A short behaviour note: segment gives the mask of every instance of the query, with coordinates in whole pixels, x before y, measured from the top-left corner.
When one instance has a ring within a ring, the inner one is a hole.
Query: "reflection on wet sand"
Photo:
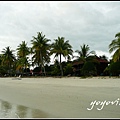
[[[0,118],[47,118],[48,116],[46,113],[37,109],[33,109],[22,105],[18,105],[12,104],[6,101],[0,100]]]
[[[22,118],[26,118],[26,116],[28,109],[27,111],[28,108],[24,106],[20,105],[19,106],[18,104],[16,113],[19,113],[19,117]]]
[[[31,109],[32,114],[32,118],[47,118],[48,116],[46,113],[37,109]]]

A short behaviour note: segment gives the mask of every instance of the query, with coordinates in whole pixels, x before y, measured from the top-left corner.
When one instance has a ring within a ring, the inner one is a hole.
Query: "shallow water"
[[[0,118],[46,118],[49,116],[44,112],[42,111],[37,109],[33,109],[22,105],[11,104],[10,102],[6,101],[0,99]]]

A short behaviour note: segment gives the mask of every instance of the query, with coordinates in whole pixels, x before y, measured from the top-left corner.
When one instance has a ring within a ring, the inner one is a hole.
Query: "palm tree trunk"
[[[40,52],[40,57],[42,64],[42,65],[44,72],[44,73],[46,77],[46,73],[45,68],[43,62],[41,51]]]
[[[43,67],[45,75],[46,77],[46,73],[44,64],[43,63]]]
[[[8,73],[10,77],[10,63],[8,63]]]
[[[61,61],[61,53],[60,56],[60,64],[61,76],[63,76],[63,73]]]

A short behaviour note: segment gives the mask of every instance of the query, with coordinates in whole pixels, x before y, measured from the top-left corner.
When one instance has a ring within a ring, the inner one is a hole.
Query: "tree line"
[[[75,57],[76,57],[76,60],[79,61],[83,62],[83,68],[81,69],[81,73],[83,73],[83,75],[87,74],[85,71],[86,64],[88,65],[87,69],[90,68],[91,68],[94,72],[96,68],[91,64],[96,61],[94,56],[96,55],[95,51],[90,51],[90,49],[88,45],[84,44],[81,47],[80,45],[80,50],[76,50],[75,52],[78,53],[78,56],[73,56],[73,47],[70,45],[69,40],[65,40],[65,38],[63,37],[59,37],[59,35],[57,39],[54,39],[54,42],[50,44],[51,40],[46,38],[46,37],[42,32],[38,32],[36,38],[34,35],[32,38],[31,43],[32,47],[28,47],[27,43],[24,41],[22,41],[22,43],[18,45],[16,50],[15,50],[11,50],[10,46],[5,47],[1,52],[3,53],[0,56],[0,76],[14,76],[18,74],[21,74],[30,73],[30,67],[33,66],[34,68],[33,72],[40,72],[46,76],[49,74],[50,75],[56,76],[57,75],[63,76],[73,72],[74,70],[71,59]],[[103,72],[108,72],[114,74],[114,75],[119,74],[120,70],[120,67],[118,67],[120,63],[120,33],[118,33],[115,35],[115,39],[110,43],[108,47],[110,53],[114,52],[114,53],[111,60],[110,59],[110,63]],[[49,66],[48,64],[50,63],[50,56],[53,55],[54,55],[55,61],[54,60],[54,65]],[[67,62],[62,62],[62,56],[67,59]],[[105,55],[102,56],[102,58],[107,59]],[[15,51],[16,51],[17,55],[14,54]],[[89,74],[91,71],[92,70],[89,70]],[[59,56],[59,60],[57,59]],[[29,57],[32,56],[31,58]],[[88,64],[89,62],[89,66]],[[46,72],[47,70],[47,74]]]

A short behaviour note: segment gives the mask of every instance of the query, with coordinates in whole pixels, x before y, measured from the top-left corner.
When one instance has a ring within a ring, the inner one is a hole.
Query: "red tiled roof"
[[[73,65],[77,65],[82,64],[84,63],[81,61],[75,61],[74,60]]]
[[[108,61],[103,59],[99,59],[98,61],[104,63],[102,62],[107,63],[108,63]]]
[[[96,58],[98,61],[104,63],[102,62],[106,63],[110,63],[105,59],[102,59],[98,57]]]
[[[96,60],[97,58],[98,62],[103,63],[109,63],[106,59],[102,59],[96,56]],[[75,61],[74,60],[73,65],[77,65],[82,64],[84,63],[81,61]]]

